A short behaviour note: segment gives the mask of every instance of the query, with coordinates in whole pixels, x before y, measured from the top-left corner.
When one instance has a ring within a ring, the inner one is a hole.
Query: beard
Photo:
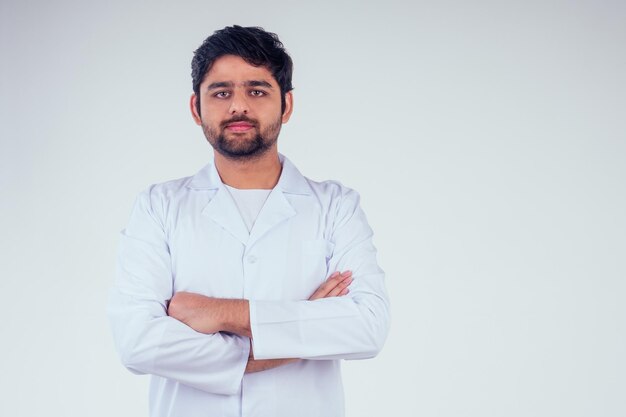
[[[277,140],[282,124],[282,118],[279,116],[277,120],[260,130],[258,121],[249,118],[245,116],[237,116],[221,123],[218,130],[202,122],[202,129],[207,140],[215,150],[225,157],[232,160],[250,160],[258,158],[270,150]],[[252,131],[243,133],[229,133],[227,137],[225,129],[227,125],[234,122],[243,122],[253,125]]]

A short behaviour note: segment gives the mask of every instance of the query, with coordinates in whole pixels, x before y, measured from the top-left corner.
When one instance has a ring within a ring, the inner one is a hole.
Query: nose
[[[249,109],[247,99],[243,92],[235,91],[233,94],[232,99],[230,105],[229,111],[232,116],[238,113],[243,114],[247,114]]]

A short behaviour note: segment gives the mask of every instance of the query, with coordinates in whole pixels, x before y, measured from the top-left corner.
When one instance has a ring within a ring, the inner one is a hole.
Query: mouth
[[[241,121],[239,122],[233,122],[226,125],[226,129],[231,131],[234,132],[245,132],[249,130],[254,128],[254,125],[248,122]]]

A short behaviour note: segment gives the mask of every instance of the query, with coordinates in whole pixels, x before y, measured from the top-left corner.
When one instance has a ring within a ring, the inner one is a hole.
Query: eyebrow
[[[242,84],[247,87],[263,87],[271,89],[273,88],[269,82],[262,80],[249,80],[251,81],[246,81]],[[216,82],[212,83],[207,86],[207,90],[211,90],[221,88],[233,88],[235,83],[228,81],[224,81],[222,82]]]
[[[249,87],[265,87],[271,89],[273,88],[271,84],[266,81],[262,80],[251,80],[253,81],[248,81],[245,83],[243,84]]]

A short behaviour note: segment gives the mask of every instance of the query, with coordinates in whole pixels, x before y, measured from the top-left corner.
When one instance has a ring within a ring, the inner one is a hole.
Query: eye
[[[230,93],[226,91],[220,91],[216,93],[215,92],[214,97],[219,98],[226,98],[230,96]]]
[[[260,90],[251,90],[249,94],[255,97],[261,97],[267,94],[264,91]]]

